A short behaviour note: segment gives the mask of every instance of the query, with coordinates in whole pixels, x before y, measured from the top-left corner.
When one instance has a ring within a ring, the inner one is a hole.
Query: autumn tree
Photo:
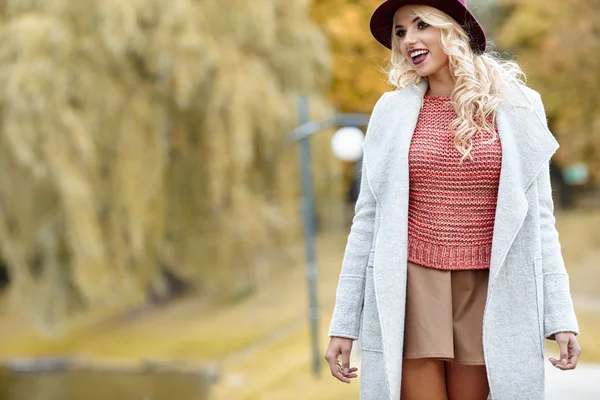
[[[74,311],[96,307],[122,308],[170,298],[176,288],[188,287],[216,298],[235,298],[253,291],[270,266],[284,267],[289,263],[275,257],[275,249],[295,248],[301,233],[297,154],[294,147],[284,145],[283,137],[297,125],[297,95],[303,92],[311,97],[312,118],[325,117],[332,111],[322,94],[330,81],[330,60],[327,39],[309,18],[309,10],[304,0],[229,0],[226,7],[219,0],[118,0],[86,1],[49,0],[1,2],[0,47],[0,255],[10,278],[10,299],[29,313],[40,328],[50,328]],[[325,137],[313,138],[315,167],[319,169],[316,185],[319,199],[334,199],[338,173]]]
[[[600,184],[600,58],[596,57],[600,50],[600,0],[575,0],[568,3],[563,3],[556,0],[529,0],[525,2],[513,0],[501,0],[499,4],[498,12],[501,16],[497,39],[500,46],[516,55],[528,77],[530,86],[540,91],[550,120],[552,130],[561,144],[557,157],[564,165],[574,162],[588,162],[593,179]]]
[[[381,1],[375,0],[312,0],[312,16],[321,27],[329,39],[333,58],[333,73],[330,94],[331,99],[342,111],[359,112],[370,112],[381,94],[392,89],[381,70],[384,67],[388,51],[377,43],[370,35],[368,26],[371,13]]]

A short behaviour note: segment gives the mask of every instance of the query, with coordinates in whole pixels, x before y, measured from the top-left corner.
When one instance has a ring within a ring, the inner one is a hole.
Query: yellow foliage
[[[0,147],[0,252],[10,269],[12,298],[25,307],[40,327],[50,327],[74,310],[91,306],[126,307],[142,303],[153,297],[169,297],[169,274],[206,293],[227,298],[252,290],[274,261],[267,256],[274,247],[291,247],[301,231],[297,147],[284,147],[283,137],[297,125],[296,106],[298,92],[310,95],[313,119],[330,114],[328,102],[320,95],[330,81],[330,58],[326,39],[309,18],[309,8],[304,0],[230,0],[226,6],[219,0],[124,0],[84,1],[4,1],[0,29],[0,105],[2,112]],[[318,196],[327,200],[339,195],[337,164],[328,151],[315,151]],[[314,148],[326,150],[328,138],[323,135],[313,139]]]
[[[382,93],[394,89],[386,80],[386,76],[381,71],[386,64],[389,51],[378,43],[372,37],[369,30],[369,20],[373,11],[382,2],[379,0],[312,0],[312,13],[313,17],[323,29],[331,41],[331,48],[333,55],[333,75],[330,96],[342,111],[369,113],[375,103]]]
[[[574,0],[566,4],[557,0],[529,0],[525,2],[514,0],[504,0],[499,3],[508,13],[508,18],[504,20],[499,30],[498,42],[503,48],[507,48],[518,54],[518,58],[529,78],[530,85],[541,92],[553,130],[561,144],[558,155],[563,164],[582,161],[589,163],[590,171],[596,182],[600,183],[600,114],[600,81],[597,74],[600,69],[600,59],[596,56],[600,50],[600,33],[597,28],[600,24],[600,0]]]

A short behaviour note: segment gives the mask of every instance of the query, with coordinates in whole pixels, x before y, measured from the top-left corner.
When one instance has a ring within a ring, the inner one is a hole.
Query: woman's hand
[[[560,361],[553,358],[549,359],[553,366],[562,370],[572,370],[577,366],[578,360],[581,353],[581,349],[576,338],[574,333],[568,332],[555,333],[555,339],[558,344],[560,351]]]
[[[356,378],[357,376],[356,372],[359,368],[350,368],[350,355],[353,343],[352,339],[340,337],[331,337],[330,342],[325,357],[330,367],[332,376],[345,383],[350,383],[350,378]],[[342,358],[342,364],[340,364],[338,359],[341,354]]]

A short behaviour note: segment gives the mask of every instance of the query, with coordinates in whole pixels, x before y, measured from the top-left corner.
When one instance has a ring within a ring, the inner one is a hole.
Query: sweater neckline
[[[441,96],[429,95],[425,95],[424,98],[430,100],[450,100],[451,98],[451,96]]]

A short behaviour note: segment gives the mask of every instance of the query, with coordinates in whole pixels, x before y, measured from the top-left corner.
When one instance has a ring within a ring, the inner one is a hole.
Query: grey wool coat
[[[492,400],[540,400],[544,398],[544,338],[553,340],[555,333],[564,331],[579,332],[555,222],[549,170],[550,159],[560,146],[548,129],[545,111],[539,94],[523,85],[512,83],[505,85],[504,93],[507,101],[497,109],[497,127],[502,147],[502,159],[491,254],[489,284],[483,323],[483,347]],[[423,82],[404,89],[385,93],[374,107],[364,144],[361,188],[343,259],[329,335],[361,340],[360,400],[400,400],[406,291],[409,176],[408,157],[409,147],[427,85]]]

